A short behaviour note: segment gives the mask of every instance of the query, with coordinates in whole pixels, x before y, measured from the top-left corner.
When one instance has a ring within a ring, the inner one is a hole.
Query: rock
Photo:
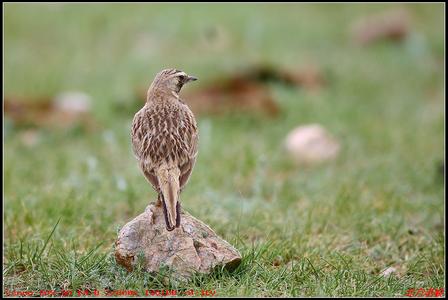
[[[336,139],[329,134],[323,127],[318,124],[312,124],[308,125],[300,126],[293,130],[286,136],[285,147],[294,161],[299,164],[313,164],[318,163],[336,158],[340,150],[340,146]]]
[[[54,102],[54,106],[56,110],[63,112],[71,113],[75,114],[82,113],[88,113],[91,108],[91,100],[90,96],[82,92],[65,92],[56,96]]]
[[[140,255],[143,259],[143,268],[150,273],[158,272],[162,266],[166,266],[173,272],[172,276],[177,279],[185,280],[189,278],[195,273],[210,273],[216,267],[223,266],[230,271],[236,268],[241,262],[241,254],[227,242],[216,235],[209,227],[186,212],[181,211],[181,226],[170,232],[166,230],[162,207],[151,203],[144,212],[128,223],[120,231],[115,246],[115,257],[117,262],[129,271],[133,270]]]
[[[385,269],[379,274],[385,277],[387,277],[391,275],[391,274],[396,272],[397,271],[396,268],[392,267],[389,267]]]

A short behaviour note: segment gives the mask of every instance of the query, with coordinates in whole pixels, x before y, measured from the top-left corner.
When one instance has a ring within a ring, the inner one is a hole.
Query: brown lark
[[[148,90],[146,102],[142,109],[135,114],[133,121],[131,135],[134,153],[146,178],[158,194],[158,205],[163,205],[166,227],[169,232],[180,225],[180,208],[179,195],[185,186],[190,176],[195,163],[197,154],[198,134],[196,121],[193,114],[185,102],[179,97],[179,93],[184,84],[198,79],[176,69],[165,69],[158,73]]]

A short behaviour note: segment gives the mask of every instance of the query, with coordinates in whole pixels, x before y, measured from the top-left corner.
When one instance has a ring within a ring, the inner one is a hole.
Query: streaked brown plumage
[[[179,93],[183,85],[197,78],[189,76],[183,72],[175,69],[166,69],[158,73],[148,90],[146,103],[142,109],[135,114],[133,121],[131,135],[134,153],[146,178],[158,194],[158,202],[163,205],[167,230],[171,231],[176,227],[180,227],[180,208],[179,195],[185,186],[190,176],[195,163],[197,154],[198,134],[196,121],[193,114],[185,102],[179,98]]]

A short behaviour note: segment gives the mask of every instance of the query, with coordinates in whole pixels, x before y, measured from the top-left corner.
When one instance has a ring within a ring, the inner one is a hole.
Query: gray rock
[[[173,277],[180,279],[188,279],[195,273],[210,273],[216,267],[222,266],[231,271],[241,263],[241,254],[227,242],[218,236],[205,224],[184,211],[181,212],[181,226],[171,231],[166,230],[162,207],[151,203],[144,212],[125,225],[120,231],[115,246],[115,256],[117,263],[125,267],[128,271],[132,271],[136,264],[139,256],[144,258],[143,264],[146,271],[153,273],[159,271],[162,266],[169,268]]]

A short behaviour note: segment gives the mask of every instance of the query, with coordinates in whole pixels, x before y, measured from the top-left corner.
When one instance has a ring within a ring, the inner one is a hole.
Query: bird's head
[[[173,68],[169,69],[166,69],[159,72],[156,76],[150,87],[150,90],[158,90],[164,92],[173,92],[176,94],[178,94],[183,86],[184,85],[189,82],[197,80],[197,78],[193,76],[190,76],[184,72]]]

